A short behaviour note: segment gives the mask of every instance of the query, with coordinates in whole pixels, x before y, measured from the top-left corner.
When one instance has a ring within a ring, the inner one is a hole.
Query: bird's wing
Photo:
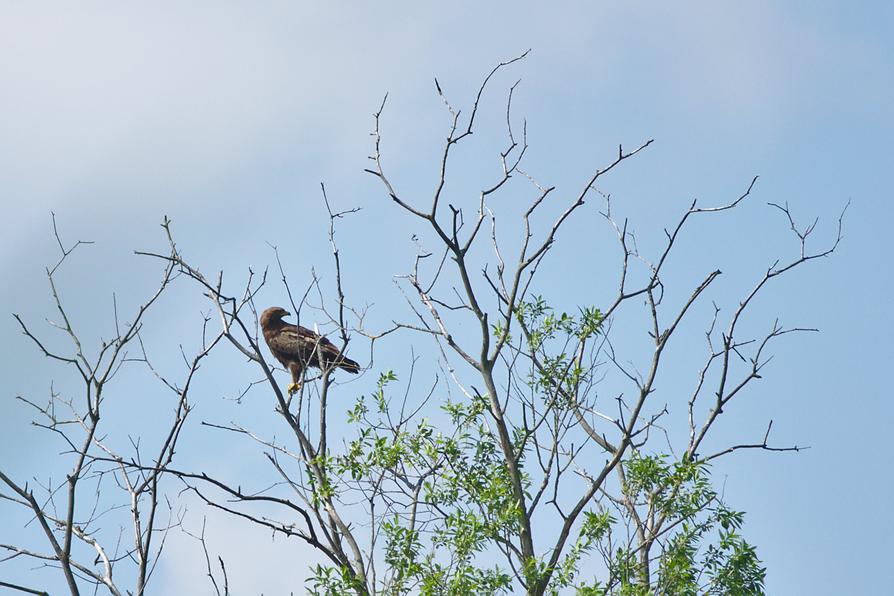
[[[324,336],[322,336],[311,330],[300,326],[289,325],[281,328],[271,335],[268,340],[268,344],[271,350],[281,361],[286,360],[300,363],[303,366],[326,367],[334,364],[353,373],[359,372],[359,365],[343,356],[339,357],[340,349]]]
[[[311,331],[299,326],[290,325],[282,328],[273,333],[269,339],[268,344],[271,349],[287,355],[296,360],[303,360],[312,353],[318,341],[326,340],[321,338]]]
[[[301,326],[289,325],[282,328],[273,336],[271,346],[285,352],[294,353],[309,354],[318,350],[325,354],[338,355],[339,349],[327,338]]]

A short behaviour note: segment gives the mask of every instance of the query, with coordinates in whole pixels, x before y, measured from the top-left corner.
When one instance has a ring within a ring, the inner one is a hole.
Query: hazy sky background
[[[776,259],[798,251],[782,220],[766,203],[787,201],[803,224],[818,216],[817,248],[833,239],[836,217],[850,199],[842,246],[832,258],[809,264],[766,292],[749,324],[760,333],[778,316],[785,324],[821,328],[822,334],[782,340],[762,382],[718,425],[718,444],[758,438],[771,417],[777,443],[812,446],[800,454],[741,453],[716,466],[731,504],[747,512],[745,533],[767,565],[769,594],[875,593],[890,582],[888,537],[894,529],[886,508],[894,499],[888,440],[894,414],[886,372],[892,357],[890,236],[894,71],[894,8],[883,2],[691,2],[687,3],[525,2],[255,3],[213,2],[151,4],[4,2],[0,9],[0,193],[4,214],[0,239],[0,323],[7,351],[0,367],[0,461],[19,478],[61,476],[48,460],[60,447],[34,428],[16,395],[45,399],[50,385],[73,388],[71,374],[41,358],[7,313],[18,312],[57,345],[65,345],[42,321],[53,313],[43,268],[58,258],[49,215],[53,211],[65,241],[89,240],[60,274],[60,288],[77,324],[94,343],[112,332],[112,291],[121,309],[133,308],[158,279],[158,265],[132,254],[133,249],[164,250],[159,221],[168,214],[183,252],[209,274],[225,268],[234,293],[249,267],[258,272],[275,263],[268,242],[278,245],[294,285],[304,287],[311,268],[331,272],[319,182],[338,208],[363,207],[339,229],[349,298],[374,304],[371,325],[405,314],[391,278],[412,266],[414,223],[389,203],[377,181],[366,173],[373,113],[389,92],[383,123],[385,164],[406,194],[422,201],[435,182],[436,153],[449,121],[433,86],[435,75],[454,104],[467,107],[480,80],[496,63],[532,48],[529,58],[497,77],[481,113],[482,134],[457,162],[450,200],[473,206],[478,188],[498,174],[506,90],[520,77],[514,101],[516,118],[528,122],[527,170],[568,198],[594,168],[609,163],[621,142],[629,149],[652,137],[656,143],[603,182],[645,249],[655,251],[663,233],[696,197],[708,205],[728,202],[760,174],[753,197],[737,212],[693,223],[672,269],[681,295],[712,266],[725,269],[716,297],[728,306]],[[198,421],[245,421],[276,434],[269,402],[229,402],[256,373],[232,354],[208,364],[184,451],[184,463],[253,477],[260,459],[256,447],[199,427]],[[581,222],[570,227],[546,280],[564,308],[598,301],[613,286],[617,250],[593,200]],[[304,580],[306,550],[294,543],[271,549],[269,536],[232,519],[209,515],[209,526],[227,561],[258,572],[230,577],[237,593],[280,594]],[[181,283],[147,320],[147,342],[161,365],[177,372],[178,344],[196,348],[204,303],[195,288]],[[123,373],[112,411],[138,423],[127,434],[146,434],[169,410],[155,406],[166,396],[143,375]],[[160,566],[152,593],[205,593],[197,544],[181,536],[171,540],[170,563]],[[685,356],[703,354],[702,310],[681,337],[666,388],[695,375]],[[0,578],[50,589],[59,584],[21,566],[0,566]],[[37,536],[3,505],[0,541]],[[407,362],[407,344],[394,343],[376,357]],[[260,299],[263,304],[286,303],[274,278]],[[201,507],[190,508],[190,529],[201,526]],[[374,374],[346,386],[368,392]]]

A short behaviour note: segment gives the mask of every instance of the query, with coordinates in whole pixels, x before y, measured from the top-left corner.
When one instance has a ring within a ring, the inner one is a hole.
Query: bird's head
[[[266,327],[273,323],[281,322],[282,318],[292,314],[280,306],[267,308],[263,311],[260,318],[260,323],[262,327]]]

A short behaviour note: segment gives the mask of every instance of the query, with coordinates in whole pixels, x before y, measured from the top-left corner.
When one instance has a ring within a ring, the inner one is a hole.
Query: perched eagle
[[[322,369],[340,368],[352,374],[357,374],[361,368],[358,363],[340,354],[340,350],[327,338],[304,327],[283,322],[282,318],[292,314],[280,307],[270,307],[263,311],[260,318],[260,323],[265,340],[272,354],[292,375],[292,382],[287,389],[290,395],[299,390],[304,369],[308,367],[314,367]]]

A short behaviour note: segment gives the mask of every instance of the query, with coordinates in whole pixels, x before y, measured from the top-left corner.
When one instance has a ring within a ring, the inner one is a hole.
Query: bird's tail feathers
[[[338,367],[352,374],[356,374],[360,372],[360,367],[359,363],[349,358],[343,357],[339,363]]]

